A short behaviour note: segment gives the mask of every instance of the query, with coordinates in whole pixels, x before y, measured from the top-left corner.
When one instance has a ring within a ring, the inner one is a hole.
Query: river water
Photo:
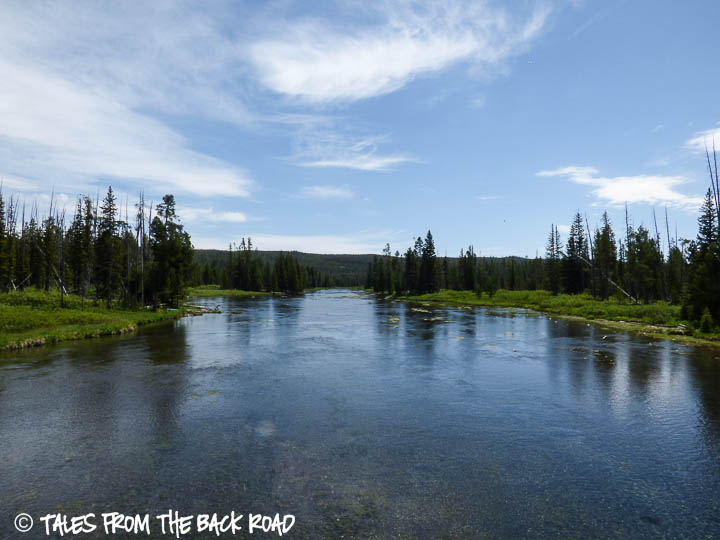
[[[383,301],[358,292],[332,290],[294,298],[197,300],[223,311],[140,330],[136,335],[85,341],[0,356],[0,538],[47,538],[38,517],[54,512],[72,516],[113,511],[154,516],[174,509],[185,515],[244,513],[294,515],[296,521],[286,538],[720,538],[720,357],[718,350],[693,348],[520,310],[467,309]],[[36,526],[27,534],[16,533],[12,520],[20,511],[32,515]],[[108,538],[101,530],[73,538]],[[151,538],[173,538],[161,535],[154,526]],[[255,532],[250,538],[279,537]],[[185,538],[215,538],[192,533]]]

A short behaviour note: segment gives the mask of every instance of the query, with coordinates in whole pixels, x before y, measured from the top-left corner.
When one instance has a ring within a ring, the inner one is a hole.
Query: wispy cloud
[[[706,148],[712,153],[713,145],[714,143],[716,150],[720,150],[720,127],[697,132],[694,136],[685,143],[686,148],[693,152],[705,153]]]
[[[99,179],[104,183],[122,181],[201,195],[247,196],[254,185],[247,171],[193,149],[188,141],[161,119],[160,114],[200,115],[241,124],[249,122],[249,116],[227,80],[238,69],[231,53],[235,47],[202,13],[193,13],[158,2],[147,5],[114,5],[79,2],[68,4],[5,3],[0,10],[0,157],[0,173],[55,185],[80,192]]]
[[[363,23],[354,20],[343,24],[333,24],[324,20],[307,19],[282,26],[274,36],[256,41],[250,48],[250,59],[261,83],[274,92],[312,103],[322,103],[360,100],[393,92],[403,87],[416,77],[440,71],[461,61],[483,66],[491,66],[524,51],[543,29],[548,13],[541,3],[522,20],[513,19],[507,11],[491,7],[489,3],[458,0],[424,2],[377,3],[371,13],[363,13]]]
[[[656,133],[661,130],[665,127],[664,124],[657,124],[651,131],[652,134]]]
[[[627,0],[620,0],[617,4],[606,6],[593,14],[592,16],[574,30],[570,36],[570,40],[575,38],[593,26],[599,23],[608,17],[614,12],[623,4],[627,2]],[[579,8],[582,3],[583,2],[571,0],[570,3]]]
[[[688,210],[695,211],[702,202],[701,197],[687,195],[677,191],[677,187],[690,182],[688,178],[681,176],[642,175],[632,176],[604,177],[598,175],[599,171],[592,167],[571,166],[553,170],[541,171],[536,174],[542,177],[565,177],[570,181],[577,184],[592,186],[592,194],[605,203],[615,206],[620,206],[626,203],[662,204]]]
[[[483,201],[496,200],[501,198],[500,196],[494,195],[487,195],[483,196],[476,196],[476,199]]]
[[[355,196],[354,192],[346,186],[320,185],[314,185],[312,186],[306,186],[300,189],[298,193],[298,197],[306,199],[349,199]]]
[[[358,136],[346,134],[329,125],[325,126],[314,126],[301,130],[296,137],[296,150],[292,160],[298,165],[305,167],[330,168],[344,168],[368,171],[386,171],[404,163],[420,161],[409,154],[397,153],[381,153],[378,146],[389,141],[389,137],[385,135]]]
[[[177,214],[183,222],[205,222],[228,223],[244,223],[248,221],[248,217],[244,213],[236,211],[228,211],[216,210],[212,207],[208,208],[186,207],[177,207]]]

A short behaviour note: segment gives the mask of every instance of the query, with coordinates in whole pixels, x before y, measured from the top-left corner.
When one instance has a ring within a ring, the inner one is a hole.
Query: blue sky
[[[605,209],[620,232],[627,201],[634,225],[652,226],[653,207],[663,230],[666,206],[673,235],[695,237],[698,206],[709,184],[703,145],[720,139],[720,114],[717,25],[720,3],[714,1],[616,0],[380,2],[50,2],[4,1],[0,7],[0,172],[4,191],[46,208],[51,190],[70,210],[78,194],[103,194],[109,184],[132,206],[141,188],[149,201],[173,192],[180,216],[198,248],[221,248],[250,235],[259,249],[290,249],[326,253],[379,253],[387,241],[400,252],[431,228],[440,254],[454,255],[471,243],[480,254],[533,256],[542,250],[552,222],[565,231],[576,209],[584,213],[593,227]]]

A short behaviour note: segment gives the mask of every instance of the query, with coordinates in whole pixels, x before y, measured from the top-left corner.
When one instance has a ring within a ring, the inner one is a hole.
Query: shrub
[[[713,321],[708,307],[705,307],[700,322],[700,328],[702,332],[706,333],[710,333],[713,328]]]

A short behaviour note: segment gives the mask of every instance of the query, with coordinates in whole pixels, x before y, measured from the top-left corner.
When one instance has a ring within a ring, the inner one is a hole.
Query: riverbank
[[[26,348],[65,341],[127,333],[135,331],[137,327],[162,321],[179,318],[183,314],[183,310],[160,310],[156,311],[140,310],[108,309],[101,305],[94,305],[92,300],[86,299],[83,307],[82,299],[75,295],[64,296],[62,308],[59,292],[48,292],[28,289],[28,290],[0,294],[0,351]]]
[[[523,308],[576,320],[590,321],[612,329],[632,332],[690,344],[720,346],[720,333],[703,334],[680,319],[680,307],[662,302],[651,304],[634,304],[622,302],[615,299],[598,300],[587,294],[575,295],[562,294],[554,296],[548,291],[516,291],[500,290],[491,296],[485,293],[480,296],[471,291],[444,290],[440,292],[414,296],[396,296],[395,299],[403,301],[504,308]]]
[[[260,291],[249,291],[233,289],[223,289],[218,285],[205,285],[201,286],[188,288],[186,294],[190,297],[199,297],[203,298],[212,297],[228,297],[243,298],[266,297],[272,296],[280,293],[275,293]]]
[[[219,297],[252,298],[259,297],[282,296],[287,296],[291,293],[277,291],[273,292],[261,291],[249,291],[234,289],[224,289],[217,285],[201,285],[203,286],[192,287],[187,290],[187,296],[192,297],[199,297],[203,298],[212,297]],[[335,288],[342,289],[358,290],[362,287],[354,286],[341,287],[316,287],[303,289],[302,293],[308,293],[331,289]]]

